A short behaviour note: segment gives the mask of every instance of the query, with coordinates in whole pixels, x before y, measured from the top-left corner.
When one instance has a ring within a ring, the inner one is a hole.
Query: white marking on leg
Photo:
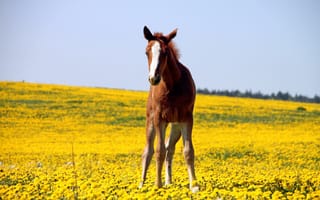
[[[156,70],[159,62],[160,50],[161,50],[160,45],[161,44],[157,41],[156,40],[151,48],[152,58],[149,71],[149,79],[153,78],[155,75]]]

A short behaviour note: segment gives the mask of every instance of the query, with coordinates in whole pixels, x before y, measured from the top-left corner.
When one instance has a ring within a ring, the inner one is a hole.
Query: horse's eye
[[[146,56],[148,56],[148,52],[145,52]]]

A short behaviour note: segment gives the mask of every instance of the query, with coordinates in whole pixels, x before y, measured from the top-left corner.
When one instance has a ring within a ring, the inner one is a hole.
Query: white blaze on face
[[[161,50],[160,47],[160,43],[157,41],[156,40],[151,48],[152,58],[149,71],[149,79],[153,78],[155,75],[156,70],[159,62],[160,50]]]

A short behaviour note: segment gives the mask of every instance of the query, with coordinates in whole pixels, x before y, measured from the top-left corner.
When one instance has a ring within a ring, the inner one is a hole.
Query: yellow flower
[[[141,190],[137,188],[141,174],[141,156],[145,143],[145,104],[148,93],[122,90],[22,83],[0,82],[0,197],[7,199],[90,199],[266,199],[316,199],[320,197],[319,149],[318,140],[320,129],[320,105],[279,101],[197,95],[194,116],[193,141],[195,149],[195,164],[197,179],[191,185],[200,185],[200,191],[194,194],[190,192],[187,171],[183,153],[183,145],[180,140],[177,144],[173,164],[173,183],[160,189],[154,187],[155,171],[155,159],[152,160],[145,185]],[[305,107],[306,111],[297,111],[297,107]]]

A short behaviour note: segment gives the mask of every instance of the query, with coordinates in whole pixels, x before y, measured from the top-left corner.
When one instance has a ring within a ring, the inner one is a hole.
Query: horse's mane
[[[171,49],[174,56],[178,61],[180,58],[180,53],[178,49],[173,41],[171,41],[168,43],[168,47]],[[155,34],[154,32],[154,37],[158,40],[165,42],[167,41],[167,38],[160,32],[156,32]]]

